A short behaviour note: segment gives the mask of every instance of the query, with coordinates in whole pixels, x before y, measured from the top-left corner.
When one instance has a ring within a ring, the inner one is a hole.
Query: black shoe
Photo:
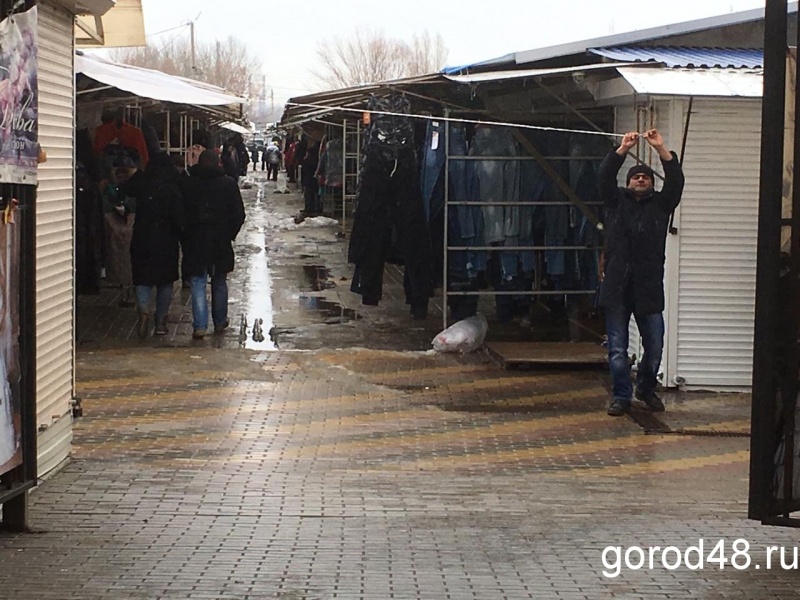
[[[226,321],[220,324],[215,324],[214,327],[214,333],[217,334],[223,333],[229,326],[229,320],[226,319]]]
[[[149,321],[150,315],[145,312],[141,312],[138,316],[136,331],[138,336],[143,339],[147,337],[149,332]]]
[[[630,402],[613,401],[610,405],[607,411],[607,415],[616,417],[618,416],[622,416],[630,412],[631,409]]]
[[[665,406],[662,400],[654,393],[646,397],[637,390],[636,389],[635,396],[636,398],[644,403],[647,409],[652,412],[665,412]]]

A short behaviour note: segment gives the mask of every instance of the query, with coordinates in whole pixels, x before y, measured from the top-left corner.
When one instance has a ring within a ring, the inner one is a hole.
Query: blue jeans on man
[[[629,410],[634,394],[631,378],[631,368],[628,356],[629,334],[629,324],[631,316],[635,318],[641,336],[644,351],[638,366],[636,378],[636,397],[642,400],[654,410],[664,410],[655,406],[661,402],[653,400],[657,384],[657,376],[662,357],[664,332],[664,320],[661,312],[648,314],[636,314],[631,307],[623,306],[605,309],[608,344],[608,359],[613,384],[612,403],[620,403],[625,410]]]
[[[206,270],[200,275],[190,275],[193,327],[195,334],[200,333],[204,334],[208,328],[208,305],[206,291],[206,285],[210,271]],[[211,285],[211,315],[216,330],[224,329],[228,324],[228,298],[227,273],[214,271],[210,273]]]
[[[159,284],[154,286],[150,285],[135,285],[135,290],[137,311],[139,316],[137,326],[137,333],[141,338],[145,338],[149,333],[150,301],[151,303],[152,288],[156,287],[156,300],[155,319],[156,323],[155,332],[156,335],[163,335],[167,334],[167,327],[166,323],[173,294],[173,282]]]

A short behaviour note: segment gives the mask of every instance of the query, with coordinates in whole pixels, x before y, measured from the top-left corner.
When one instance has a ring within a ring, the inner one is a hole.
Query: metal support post
[[[444,214],[443,237],[443,298],[442,302],[443,330],[447,328],[448,324],[448,245],[449,239],[448,235],[449,215],[449,180],[450,158],[450,125],[449,116],[450,112],[449,108],[444,108],[445,125],[444,148],[445,154],[444,177]]]
[[[750,472],[748,517],[759,520],[776,515],[776,490],[773,483],[777,471],[783,466],[775,464],[778,436],[774,426],[777,408],[775,368],[776,334],[778,323],[779,298],[778,294],[783,170],[787,35],[787,0],[767,0],[765,12],[764,65],[764,92],[762,106],[761,161],[759,202],[753,367]],[[784,476],[793,476],[784,472]]]

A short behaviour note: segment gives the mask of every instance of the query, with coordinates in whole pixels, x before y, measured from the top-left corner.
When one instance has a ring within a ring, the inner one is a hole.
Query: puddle
[[[231,325],[238,326],[239,331],[238,336],[239,345],[248,349],[273,350],[278,349],[268,333],[273,326],[272,281],[267,254],[263,252],[249,254],[242,265],[242,270],[247,271],[247,282],[244,289],[242,310],[240,314],[238,323],[232,320]],[[248,232],[244,241],[246,246],[260,249],[266,245],[266,235],[263,230],[256,232]]]
[[[312,265],[304,265],[302,268],[307,279],[311,286],[311,291],[322,291],[328,289],[336,288],[336,283],[330,279],[330,270],[324,266]]]
[[[306,296],[301,295],[299,299],[300,307],[310,311],[314,311],[326,318],[326,323],[329,324],[343,323],[362,319],[362,316],[352,309],[348,309],[343,307],[338,303],[330,301],[320,297]]]

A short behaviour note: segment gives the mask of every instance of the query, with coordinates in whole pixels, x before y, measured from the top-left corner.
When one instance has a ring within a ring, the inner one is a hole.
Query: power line
[[[183,24],[167,29],[147,35],[146,37],[151,37],[159,35],[181,28],[185,27],[189,24],[187,23],[183,23]]]

